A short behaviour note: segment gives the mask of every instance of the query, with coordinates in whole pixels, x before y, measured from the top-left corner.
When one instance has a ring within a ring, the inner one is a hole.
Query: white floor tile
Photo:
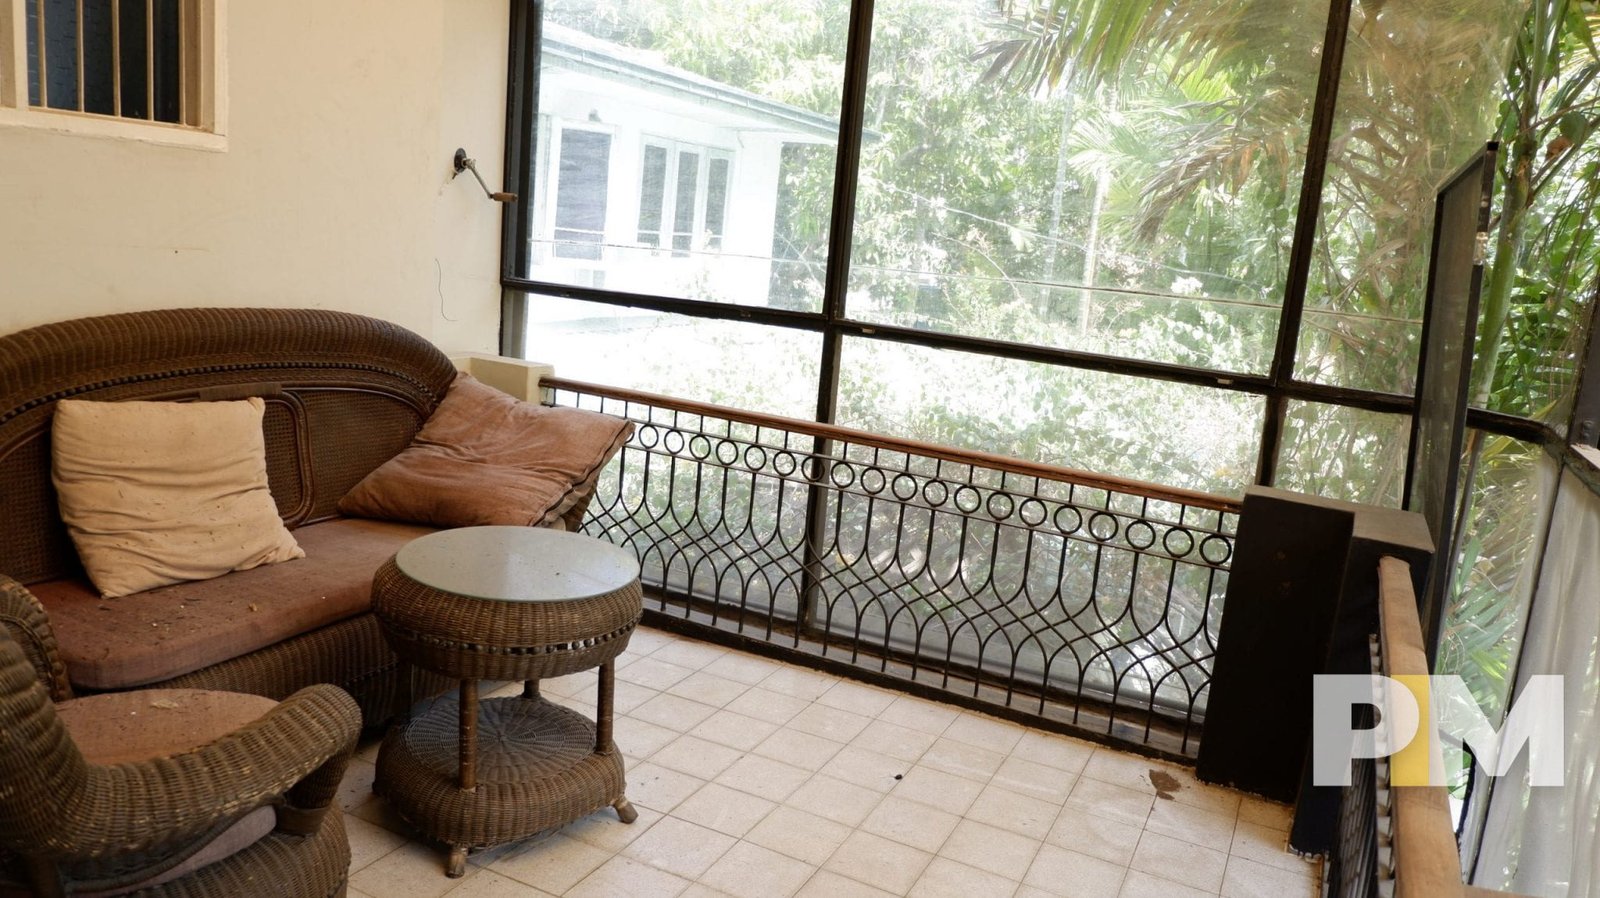
[[[776,809],[747,833],[745,840],[815,866],[822,866],[852,831],[851,827],[786,805]]]
[[[900,780],[896,778],[902,776],[912,767],[911,763],[857,746],[851,745],[842,749],[827,764],[828,774],[840,779],[881,792],[889,792]]]
[[[1121,890],[1127,871],[1123,866],[1081,853],[1047,844],[1041,848],[1023,881],[1029,885],[1055,894],[1086,898],[1116,898]]]
[[[489,870],[482,870],[445,893],[446,898],[556,898],[550,893],[537,889]]]
[[[862,823],[860,829],[927,852],[937,852],[962,818],[956,815],[891,795],[883,800]]]
[[[895,894],[904,895],[921,875],[932,859],[933,855],[864,831],[858,830],[850,835],[825,865],[825,869],[846,877]]]
[[[697,671],[665,690],[670,694],[676,695],[719,708],[725,706],[751,687],[746,684],[703,671]]]
[[[897,894],[884,891],[848,878],[828,870],[818,870],[797,894],[797,898],[898,898]]]
[[[987,782],[1006,758],[1004,754],[975,746],[947,737],[943,737],[935,741],[917,762],[921,766],[928,767],[981,782]]]
[[[786,799],[786,804],[852,827],[858,826],[883,798],[882,793],[821,774],[817,774],[799,787]]]
[[[809,771],[772,759],[753,754],[742,757],[716,778],[714,782],[776,802],[782,802],[812,775]]]
[[[630,766],[626,773],[626,793],[632,803],[653,809],[664,814],[668,813],[682,801],[694,793],[704,784],[705,780],[648,762]]]
[[[871,723],[852,741],[853,745],[910,763],[916,762],[938,739],[938,735],[880,719]]]
[[[563,894],[613,857],[615,852],[599,848],[559,833],[524,844],[510,854],[501,857],[487,867],[491,871],[553,894]]]
[[[1145,824],[1146,830],[1175,838],[1225,853],[1231,849],[1234,820],[1232,816],[1215,813],[1164,799],[1157,798]]]
[[[1176,877],[1180,875],[1184,884],[1215,894],[1221,888],[1228,854],[1146,830],[1141,836],[1131,865],[1133,869],[1159,876]]]
[[[993,873],[1013,881],[1019,881],[1024,877],[1034,860],[1041,846],[1040,841],[970,819],[965,819],[957,825],[938,853],[942,856]]]
[[[566,898],[614,898],[625,895],[631,898],[675,898],[691,885],[690,881],[624,856],[616,856],[608,861],[565,894]]]
[[[1067,807],[1058,817],[1045,840],[1049,844],[1079,852],[1126,867],[1130,864],[1142,831],[1140,827],[1116,820],[1098,817]]]
[[[899,696],[878,715],[878,719],[935,736],[940,736],[961,713],[957,708],[909,696]]]
[[[1037,840],[1044,840],[1062,810],[1060,805],[1017,793],[992,784],[983,790],[965,814],[966,818],[989,824]]]
[[[1143,828],[1155,798],[1154,793],[1143,793],[1084,776],[1078,779],[1066,802],[1066,807],[1095,816],[1117,820]]]
[[[1304,871],[1294,871],[1264,864],[1244,858],[1235,856],[1229,858],[1220,894],[1225,898],[1312,898],[1316,893],[1316,880],[1313,867],[1307,863]]]
[[[706,780],[713,779],[744,755],[738,750],[691,735],[683,735],[651,755],[650,762]]]
[[[935,857],[909,893],[924,898],[988,898],[992,896],[1010,896],[1019,885],[1014,881],[943,857]]]
[[[953,814],[964,814],[983,789],[983,784],[951,774],[917,765],[908,772],[891,793],[895,796],[928,805]]]
[[[618,675],[615,740],[627,759],[627,791],[640,816],[628,826],[606,808],[547,836],[472,854],[465,879],[444,877],[445,856],[369,792],[378,741],[364,742],[339,789],[352,847],[352,898],[589,898],[627,896],[682,898],[945,898],[1195,898],[1313,898],[1319,868],[1284,850],[1290,808],[1197,781],[1190,769],[646,628],[635,633]],[[593,671],[541,683],[546,697],[591,714],[596,678]],[[520,684],[486,684],[516,692]]]
[[[962,714],[943,731],[942,736],[1008,755],[1015,748],[1027,730],[1020,725],[970,712]]]
[[[1311,866],[1309,862],[1287,851],[1287,833],[1255,824],[1241,822],[1236,827],[1230,850],[1231,855],[1293,872],[1303,872]]]
[[[786,726],[775,731],[752,750],[755,754],[781,761],[787,764],[813,772],[823,769],[832,758],[844,747],[843,743],[794,729]]]
[[[782,726],[809,705],[809,701],[756,686],[748,690],[725,706],[727,710]]]
[[[799,891],[816,870],[814,866],[752,843],[741,841],[726,853],[700,880],[702,884],[721,891],[736,898],[787,898]]]
[[[632,842],[622,851],[623,855],[692,881],[698,878],[736,842],[734,838],[688,821],[669,816],[657,822],[642,836]]]
[[[724,709],[718,711],[695,727],[693,735],[746,752],[751,750],[779,727],[775,724]]]
[[[870,718],[877,718],[899,695],[887,690],[845,680],[841,680],[816,700],[821,705],[848,711]]]
[[[742,837],[779,805],[774,802],[712,782],[679,804],[673,811],[673,816],[701,825],[736,838]]]

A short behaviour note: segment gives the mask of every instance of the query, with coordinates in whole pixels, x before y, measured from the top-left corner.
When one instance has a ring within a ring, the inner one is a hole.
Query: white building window
[[[560,132],[557,175],[554,192],[553,252],[559,258],[601,260],[604,243],[612,136],[606,132],[564,127]]]
[[[693,250],[720,251],[724,234],[731,168],[731,155],[725,151],[665,140],[647,139],[644,143],[637,242],[646,246],[661,248],[669,245],[674,256],[686,256]]]
[[[214,139],[224,133],[222,24],[225,0],[0,0],[0,122],[107,136],[119,136],[169,143],[221,147]]]

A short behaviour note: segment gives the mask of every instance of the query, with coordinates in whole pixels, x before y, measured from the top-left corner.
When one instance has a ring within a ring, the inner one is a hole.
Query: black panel
[[[1430,661],[1435,656],[1438,629],[1448,580],[1455,505],[1483,268],[1478,235],[1487,234],[1497,144],[1492,143],[1448,180],[1438,195],[1417,382],[1417,406],[1408,461],[1404,508],[1424,516],[1438,549],[1425,592],[1419,594],[1420,614]]]
[[[1591,322],[1587,348],[1568,436],[1573,442],[1591,446],[1600,446],[1600,338]],[[1596,307],[1600,307],[1600,290],[1597,291]]]
[[[1322,670],[1356,519],[1352,510],[1302,500],[1293,494],[1255,487],[1244,498],[1220,630],[1205,731],[1196,770],[1202,781],[1224,784],[1286,802],[1294,799],[1299,789],[1303,758],[1311,733],[1313,676]]]

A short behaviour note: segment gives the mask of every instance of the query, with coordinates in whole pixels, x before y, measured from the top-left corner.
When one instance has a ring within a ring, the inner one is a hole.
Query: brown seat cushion
[[[230,573],[216,579],[173,585],[110,601],[101,599],[89,583],[82,580],[47,581],[29,587],[47,609],[72,683],[89,691],[124,689],[163,681],[231,659],[369,610],[371,577],[380,564],[410,540],[432,530],[414,525],[359,519],[338,519],[300,528],[294,534],[307,557],[284,563]]]
[[[278,703],[272,699],[240,693],[191,689],[150,689],[88,696],[56,704],[56,711],[86,761],[93,764],[106,765],[170,757],[201,747],[263,716]]]
[[[278,703],[270,699],[246,694],[210,690],[154,689],[88,696],[55,705],[57,713],[86,760],[92,764],[107,765],[169,757],[201,747],[263,716]],[[109,898],[168,882],[236,854],[268,835],[276,825],[276,813],[270,804],[246,814],[196,848],[176,865],[159,864],[148,876],[117,888],[84,893],[84,898]]]

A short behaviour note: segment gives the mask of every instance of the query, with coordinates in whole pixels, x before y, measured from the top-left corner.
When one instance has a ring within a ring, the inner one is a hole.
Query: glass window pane
[[[677,159],[672,244],[675,255],[686,256],[694,241],[694,222],[697,205],[697,190],[700,157],[697,153],[680,152]]]
[[[666,148],[647,144],[644,149],[644,160],[640,191],[640,205],[637,241],[644,246],[659,247],[661,243],[662,217],[665,206],[666,172]]]
[[[143,118],[147,117],[148,52],[145,41],[141,37],[137,39],[123,39],[121,46],[121,82],[123,115],[127,117]],[[146,15],[146,5],[154,0],[123,0],[120,4],[120,33],[125,36],[144,34]]]
[[[179,0],[148,0],[155,4],[155,45],[153,49],[155,56],[155,120],[177,124],[180,120],[180,93],[182,77],[180,69]]]
[[[1528,4],[1504,0],[1430,0],[1404,4],[1354,0],[1308,289],[1295,373],[1301,380],[1407,394],[1414,388],[1435,196],[1438,186],[1495,133],[1494,119],[1516,19]]]
[[[38,52],[37,29],[38,9],[36,3],[24,3],[26,36],[26,57],[28,88],[28,103],[35,106],[41,105],[40,94],[40,64]]]
[[[1106,15],[1134,29],[1140,40],[1117,59],[1118,72],[1090,71],[1092,50],[1116,39],[1103,33],[1000,18],[993,4],[956,0],[880,0],[875,7],[867,125],[851,265],[848,313],[855,319],[1241,372],[1265,372],[1271,363],[1327,9],[1324,0],[1225,5],[1147,4],[1128,7],[1153,10],[1142,24]],[[1043,88],[1051,65],[1082,74]],[[1002,4],[1031,12],[1033,4]]]
[[[552,252],[551,191],[534,191],[528,268],[516,273],[531,280],[677,298],[820,311],[832,195],[849,0],[747,0],[710,7],[695,0],[551,0],[543,9],[537,108],[553,131],[572,124],[611,129],[610,189],[602,223],[605,252],[576,265]],[[554,161],[547,145],[531,152],[532,182],[553,178]]]
[[[109,0],[87,0],[83,5],[84,58],[84,108],[86,112],[104,115],[115,115],[114,94],[114,80],[113,23],[112,6]]]
[[[1547,240],[1571,243],[1571,251],[1559,255],[1535,251],[1520,267],[1509,295],[1507,322],[1495,360],[1493,383],[1488,386],[1487,397],[1474,403],[1501,412],[1540,421],[1565,435],[1576,397],[1593,314],[1598,252],[1592,210],[1585,210],[1579,225],[1565,208],[1552,217],[1568,219],[1539,236]],[[1587,436],[1572,434],[1575,441],[1594,443],[1598,431],[1592,430]],[[1484,361],[1476,360],[1475,383],[1484,376]],[[1594,189],[1592,180],[1585,189]]]
[[[713,250],[720,249],[724,226],[727,197],[729,170],[729,161],[721,158],[712,158],[709,165],[704,231],[707,239],[707,248]]]
[[[559,173],[555,188],[556,202],[554,222],[555,255],[565,258],[596,260],[602,258],[611,140],[610,134],[569,129],[562,132]]]
[[[1244,393],[861,339],[846,339],[841,377],[838,422],[847,426],[926,442],[995,453],[1165,485],[1238,496],[1254,477],[1264,400]]]
[[[1560,467],[1537,445],[1478,431],[1468,431],[1461,477],[1470,478],[1459,547],[1452,565],[1452,579],[1442,623],[1436,673],[1462,676],[1481,710],[1494,726],[1501,726],[1509,700],[1538,569],[1539,556]],[[1454,800],[1464,799],[1468,779],[1466,758],[1458,747],[1444,745],[1445,770]],[[1474,829],[1480,821],[1489,789],[1477,788],[1468,815],[1468,830]],[[1479,787],[1484,783],[1482,770],[1475,772]]]
[[[1326,497],[1398,508],[1401,504],[1410,427],[1409,416],[1325,404],[1291,401],[1287,409],[1275,486]]]
[[[74,110],[78,107],[77,53],[78,5],[71,2],[52,2],[44,5],[44,74],[48,108]],[[25,3],[30,15],[28,37],[31,44],[37,44],[36,3]],[[32,65],[39,66],[36,52]]]
[[[558,376],[810,420],[815,419],[821,336],[813,333],[647,311],[537,295],[528,296],[527,358],[554,365]]]

